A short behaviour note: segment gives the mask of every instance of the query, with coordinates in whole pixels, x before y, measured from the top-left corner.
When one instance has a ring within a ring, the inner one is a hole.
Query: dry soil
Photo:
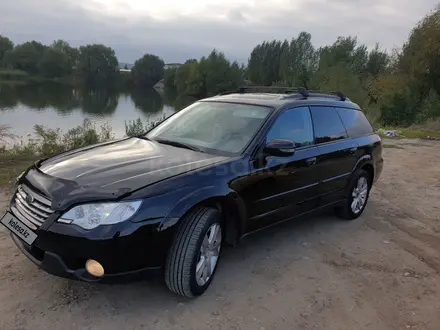
[[[0,329],[66,329],[294,329],[375,329],[440,329],[440,143],[412,140],[384,141],[387,146],[384,150],[385,166],[381,179],[373,189],[368,207],[361,218],[352,222],[342,221],[328,212],[290,222],[248,237],[238,247],[225,249],[214,282],[204,296],[194,300],[188,300],[172,294],[159,279],[122,285],[105,285],[76,282],[54,277],[43,272],[24,257],[14,245],[5,229],[0,227]],[[3,190],[0,194],[0,211],[4,210],[10,194]]]

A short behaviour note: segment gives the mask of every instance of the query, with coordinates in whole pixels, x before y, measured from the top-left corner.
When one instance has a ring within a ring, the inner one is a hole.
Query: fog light
[[[102,277],[104,274],[104,269],[102,265],[97,261],[92,259],[87,260],[87,261],[85,266],[87,271],[92,275],[96,277]]]

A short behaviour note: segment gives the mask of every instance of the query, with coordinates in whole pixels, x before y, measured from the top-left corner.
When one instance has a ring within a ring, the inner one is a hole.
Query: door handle
[[[309,158],[305,160],[305,161],[308,166],[312,166],[312,165],[316,164],[317,158],[315,157],[311,157],[313,158]]]
[[[353,148],[349,148],[349,153],[351,154],[355,154],[357,150],[357,147],[351,147]]]

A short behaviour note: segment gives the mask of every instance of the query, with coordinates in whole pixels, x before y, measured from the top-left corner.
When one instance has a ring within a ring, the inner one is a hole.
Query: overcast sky
[[[339,36],[356,35],[360,41],[371,47],[378,41],[382,47],[390,50],[395,47],[400,47],[407,38],[413,26],[426,14],[433,9],[440,0],[217,0],[11,0],[0,0],[0,34],[6,35],[16,43],[32,40],[50,43],[55,39],[65,39],[75,46],[90,43],[102,43],[114,48],[120,61],[132,63],[146,53],[153,53],[163,58],[165,62],[182,62],[189,58],[198,58],[209,53],[214,48],[223,51],[228,58],[246,63],[250,52],[255,45],[265,40],[293,38],[301,31],[310,31],[315,46],[330,44]]]

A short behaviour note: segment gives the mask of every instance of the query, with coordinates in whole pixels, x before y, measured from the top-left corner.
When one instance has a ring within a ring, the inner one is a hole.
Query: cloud
[[[161,57],[167,62],[182,62],[189,58],[198,58],[209,53],[214,47],[222,51],[231,59],[246,62],[250,52],[255,45],[265,40],[278,39],[290,39],[303,30],[311,33],[315,47],[332,43],[338,36],[357,35],[360,41],[371,47],[378,41],[384,48],[400,47],[408,36],[412,28],[429,10],[434,8],[438,0],[310,0],[306,1],[292,0],[274,0],[270,1],[256,0],[225,0],[221,2],[210,0],[189,0],[184,2],[176,0],[149,1],[133,0],[16,0],[0,2],[0,11],[2,15],[0,22],[0,32],[18,43],[34,39],[48,44],[57,39],[64,39],[76,46],[89,43],[103,43],[114,48],[120,61],[133,62],[145,53],[152,53]]]

